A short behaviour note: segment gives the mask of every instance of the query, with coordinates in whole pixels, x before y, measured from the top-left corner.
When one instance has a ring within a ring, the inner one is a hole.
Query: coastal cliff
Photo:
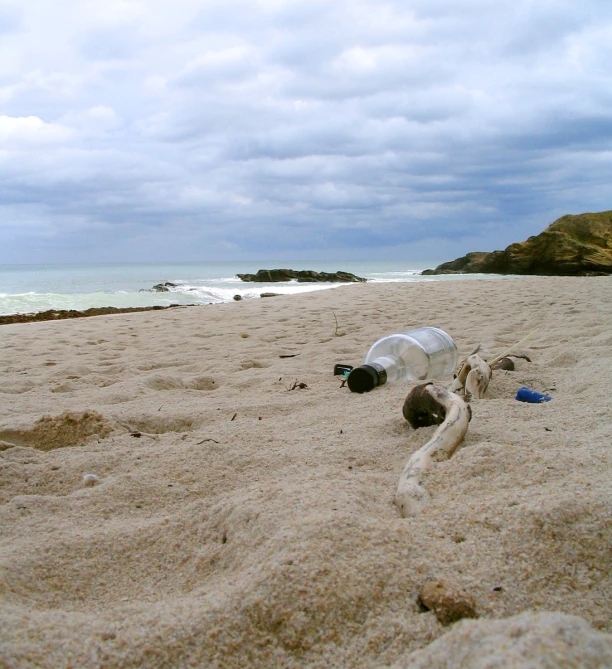
[[[612,274],[612,211],[595,213],[585,213],[578,215],[567,215],[560,218],[547,227],[543,232],[522,242],[512,244],[502,251],[484,252],[474,252],[450,262],[444,263],[433,269],[425,270],[422,275],[474,273],[484,273],[530,275],[551,275],[566,276]]]

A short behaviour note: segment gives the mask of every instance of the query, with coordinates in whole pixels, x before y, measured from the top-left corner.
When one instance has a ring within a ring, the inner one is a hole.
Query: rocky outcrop
[[[134,307],[117,308],[115,307],[105,307],[91,308],[84,310],[51,310],[22,314],[13,314],[0,316],[0,325],[18,323],[33,322],[86,317],[102,315],[137,312],[156,310],[160,310],[183,306],[176,304],[166,306]],[[186,306],[195,306],[193,305],[183,305]]]
[[[596,213],[586,213],[578,215],[566,215],[554,222],[539,235],[530,237],[526,241],[512,244],[502,251],[486,252],[474,252],[450,262],[444,263],[432,270],[426,270],[421,274],[426,275],[467,273],[478,273],[575,276],[612,274],[612,211]]]
[[[359,277],[351,273],[340,271],[331,273],[308,270],[274,269],[270,270],[261,269],[255,274],[237,274],[238,278],[246,282],[260,282],[264,283],[275,282],[284,282],[294,280],[301,282],[341,282],[345,283],[356,282],[366,282],[365,278]]]
[[[167,282],[163,283],[157,284],[150,289],[142,289],[138,292],[169,292],[170,288],[174,288],[178,286],[171,282]]]

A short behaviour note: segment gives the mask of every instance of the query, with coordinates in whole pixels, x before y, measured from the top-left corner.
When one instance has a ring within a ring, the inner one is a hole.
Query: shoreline
[[[119,307],[111,306],[94,306],[83,309],[71,308],[47,308],[39,310],[19,311],[0,314],[0,325],[15,323],[76,318],[103,315],[167,309],[171,308],[228,304],[238,301],[248,301],[261,298],[295,296],[307,293],[317,293],[342,287],[358,286],[360,282],[342,283],[333,283],[323,286],[318,282],[310,282],[300,283],[296,281],[291,281],[302,287],[306,285],[311,287],[306,290],[302,289],[298,292],[273,292],[281,289],[278,282],[271,282],[257,285],[262,290],[259,294],[244,296],[239,293],[234,293],[231,298],[226,298],[215,301],[208,301],[188,303],[177,303],[161,305],[148,305]],[[455,281],[472,281],[521,279],[526,277],[510,275],[488,275],[458,274],[450,280]],[[420,280],[389,280],[367,279],[367,283],[381,285],[391,284],[430,283],[449,280],[449,276],[441,275],[434,278],[430,277]],[[184,295],[189,293],[175,292],[170,291],[158,293],[152,290],[145,290],[158,295]],[[137,294],[143,293],[141,288]],[[249,282],[244,282],[249,286]]]
[[[0,665],[51,668],[59,666],[215,666],[221,657],[226,667],[327,666],[354,668],[447,666],[460,649],[474,659],[516,657],[527,667],[544,658],[577,658],[572,666],[603,667],[612,655],[611,591],[612,502],[609,486],[612,422],[612,286],[606,278],[522,277],[504,280],[366,283],[288,296],[217,304],[215,309],[156,309],[110,317],[42,321],[34,328],[15,323],[2,329],[0,442],[0,561],[3,571],[0,612]],[[435,463],[423,481],[430,499],[420,516],[401,519],[393,500],[399,476],[409,457],[434,435],[435,427],[412,430],[402,415],[402,404],[412,384],[388,384],[362,395],[350,392],[332,370],[337,363],[359,365],[376,338],[421,325],[436,325],[453,336],[462,359],[478,345],[489,359],[538,328],[515,360],[515,371],[495,371],[484,399],[474,401],[466,439],[449,460]],[[472,597],[476,617],[448,625],[419,605],[419,592],[429,581],[444,581]],[[526,404],[513,399],[523,385],[553,397],[544,404]]]
[[[238,273],[251,271],[249,265],[240,263],[203,263],[198,265],[180,264],[164,267],[145,265],[146,271],[138,265],[122,264],[113,267],[95,266],[55,267],[35,266],[26,271],[0,271],[0,316],[55,310],[81,310],[106,307],[125,308],[167,306],[171,303],[187,304],[217,304],[230,302],[237,293],[244,299],[256,299],[263,290],[284,294],[298,294],[306,291],[336,288],[340,284],[323,282],[301,283],[297,281],[260,283],[239,281]],[[371,282],[427,280],[433,279],[420,276],[421,264],[387,262],[386,261],[342,264],[342,270],[366,278]],[[318,263],[315,270],[320,274],[332,270],[337,274],[339,270],[335,263],[331,267],[324,263]],[[150,286],[165,286],[172,284],[167,292],[154,290]],[[435,276],[433,280],[446,280]]]

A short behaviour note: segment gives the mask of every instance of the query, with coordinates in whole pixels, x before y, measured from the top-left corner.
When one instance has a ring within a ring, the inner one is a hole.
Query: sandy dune
[[[7,667],[444,667],[451,656],[455,667],[523,666],[612,667],[612,506],[610,476],[612,425],[612,280],[608,278],[537,278],[357,285],[299,295],[152,312],[0,327],[0,509],[0,666]],[[401,519],[393,502],[399,474],[410,454],[426,441],[435,428],[412,431],[400,413],[409,385],[384,386],[364,395],[352,394],[333,373],[334,363],[360,364],[370,344],[382,335],[429,323],[449,331],[464,356],[480,341],[492,357],[539,326],[513,372],[495,372],[485,399],[473,402],[473,417],[465,443],[449,462],[438,463],[424,481],[433,501],[418,518]],[[474,597],[479,618],[444,626],[416,603],[420,588],[427,579],[445,579]],[[541,405],[519,403],[512,398],[522,384],[555,397]]]

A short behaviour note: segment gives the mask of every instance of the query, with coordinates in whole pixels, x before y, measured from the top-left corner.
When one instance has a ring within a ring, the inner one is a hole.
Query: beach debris
[[[537,328],[490,361],[485,361],[478,353],[482,345],[479,344],[476,348],[461,364],[458,372],[449,390],[455,393],[463,393],[467,401],[474,399],[480,399],[484,396],[492,375],[492,371],[500,361],[506,358],[517,348],[539,331],[539,328]],[[524,358],[530,361],[528,357],[517,353],[514,357],[519,357]]]
[[[514,344],[503,352],[488,362],[490,366],[495,365],[498,361],[507,356],[538,332],[540,328],[536,328],[519,341]],[[515,353],[514,357],[519,357],[524,358],[531,362],[531,361],[526,355],[516,354]]]
[[[511,358],[523,359],[528,362],[532,362],[528,355],[516,353],[512,353],[507,356],[502,358],[490,366],[495,370],[499,369],[507,371],[515,371],[515,366],[514,362]]]
[[[221,443],[216,440],[211,438],[206,438],[202,440],[198,442],[197,441],[197,445],[200,445],[206,442],[215,442],[213,443],[217,444]]]
[[[238,414],[236,413],[235,412],[230,420],[231,421],[229,422],[234,421]]]
[[[307,384],[302,382],[298,382],[297,379],[292,383],[294,384],[287,388],[288,391],[292,391],[296,389],[304,389],[308,388]]]
[[[333,317],[334,315],[335,325],[335,330],[334,335],[337,336],[345,336],[346,333],[344,332],[339,331],[338,319],[337,319],[335,311],[332,308]]]
[[[295,357],[299,355],[299,353],[295,353],[293,354],[281,354],[280,353],[279,358],[284,359],[291,358]]]
[[[334,375],[340,375],[347,376],[353,368],[353,366],[346,364],[339,363],[334,365]]]
[[[516,393],[515,399],[522,402],[533,403],[539,403],[551,401],[553,398],[546,394],[540,393],[525,386],[522,386]]]
[[[367,353],[363,364],[353,369],[348,376],[348,385],[351,392],[363,393],[389,382],[408,381],[440,378],[452,374],[457,362],[457,347],[451,336],[446,332],[433,326],[423,326],[416,328],[384,336],[375,341]]]
[[[236,301],[241,301],[243,299],[241,295],[240,294],[236,294],[233,296],[233,300]]]
[[[515,365],[513,361],[510,357],[504,357],[492,366],[491,367],[492,371],[493,370],[515,371]]]
[[[82,485],[85,487],[92,487],[99,483],[99,479],[97,475],[93,474],[89,473],[91,474],[85,474],[82,478]]]
[[[279,293],[269,292],[262,292],[260,295],[261,298],[265,298],[278,296],[280,295]]]
[[[458,395],[440,386],[428,383],[415,386],[408,395],[403,406],[403,415],[414,429],[439,424],[431,439],[411,456],[401,473],[395,498],[395,502],[402,516],[406,517],[418,514],[427,503],[429,498],[427,491],[421,486],[421,477],[435,462],[450,458],[464,438],[471,418],[471,407]]]
[[[469,355],[462,363],[455,379],[449,390],[455,393],[463,391],[464,396],[466,401],[483,398],[489,384],[492,374],[492,368],[487,362],[476,353]]]
[[[445,580],[426,581],[422,586],[417,600],[420,607],[425,610],[432,610],[441,624],[447,625],[464,618],[478,618],[473,597],[457,585]]]

